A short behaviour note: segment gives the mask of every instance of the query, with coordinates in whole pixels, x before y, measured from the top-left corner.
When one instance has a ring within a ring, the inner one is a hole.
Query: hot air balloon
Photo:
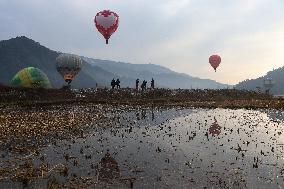
[[[69,86],[70,84],[74,79],[76,75],[80,72],[83,62],[81,58],[79,56],[71,54],[60,54],[56,59],[56,66],[57,70],[62,76]]]
[[[49,80],[46,74],[39,69],[37,68],[32,67],[28,67],[21,70],[15,75],[11,81],[11,86],[17,87],[36,88],[51,88],[51,85]]]
[[[211,55],[209,58],[209,62],[214,69],[216,73],[217,66],[218,67],[221,62],[221,57],[218,55]]]
[[[96,14],[94,20],[96,27],[101,34],[103,35],[106,40],[106,44],[108,44],[108,41],[111,35],[117,30],[119,22],[119,17],[116,13],[109,10],[105,10]]]

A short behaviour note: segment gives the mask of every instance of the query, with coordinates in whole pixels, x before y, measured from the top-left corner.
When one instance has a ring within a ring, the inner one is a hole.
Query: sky
[[[284,0],[0,0],[0,40],[4,40],[19,36],[26,36],[53,50],[67,53],[71,53],[93,58],[126,62],[137,64],[145,64],[150,63],[165,66],[175,71],[184,73],[201,78],[211,79],[228,84],[236,84],[242,80],[256,78],[265,74],[269,71],[284,65]],[[104,39],[95,27],[93,20],[97,12],[105,9],[115,11],[119,16],[119,28],[111,37],[108,45],[106,45]],[[219,54],[222,58],[222,62],[215,73],[208,63],[208,57],[213,54]]]

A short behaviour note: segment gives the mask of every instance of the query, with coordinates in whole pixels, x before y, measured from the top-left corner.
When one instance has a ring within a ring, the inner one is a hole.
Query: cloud
[[[163,4],[161,6],[162,11],[168,16],[175,16],[178,12],[183,10],[187,10],[190,3],[190,0],[180,0],[178,1],[174,0],[170,0],[168,1],[167,1]]]

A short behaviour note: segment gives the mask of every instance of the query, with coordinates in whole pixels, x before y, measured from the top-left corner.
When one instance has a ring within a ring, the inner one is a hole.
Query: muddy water
[[[108,111],[105,123],[106,128],[101,125],[94,125],[83,137],[79,137],[69,140],[59,140],[41,149],[38,155],[33,154],[28,157],[32,160],[34,166],[38,166],[43,163],[47,164],[49,172],[43,176],[26,183],[8,180],[0,182],[0,188],[23,188],[45,188],[49,186],[96,188],[205,188],[280,188],[284,186],[284,159],[283,112],[272,110],[261,111],[217,109],[213,110],[199,109],[179,109],[133,109]],[[2,166],[7,166],[7,161],[13,159],[18,155],[0,152],[5,155],[0,158]],[[21,164],[23,160],[17,160],[15,164]],[[65,166],[65,172],[61,168]]]

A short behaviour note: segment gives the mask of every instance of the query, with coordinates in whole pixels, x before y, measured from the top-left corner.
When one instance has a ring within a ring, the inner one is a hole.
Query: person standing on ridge
[[[116,84],[115,79],[114,81],[114,77],[111,82],[111,86],[113,90]]]
[[[116,83],[117,89],[120,89],[120,80],[118,78],[115,83]]]
[[[151,84],[151,88],[154,89],[154,79],[152,77]]]
[[[141,83],[141,88],[143,92],[146,88],[147,86],[147,81],[143,80],[142,85]]]
[[[139,86],[139,79],[137,77],[136,82],[136,89],[138,92]]]

